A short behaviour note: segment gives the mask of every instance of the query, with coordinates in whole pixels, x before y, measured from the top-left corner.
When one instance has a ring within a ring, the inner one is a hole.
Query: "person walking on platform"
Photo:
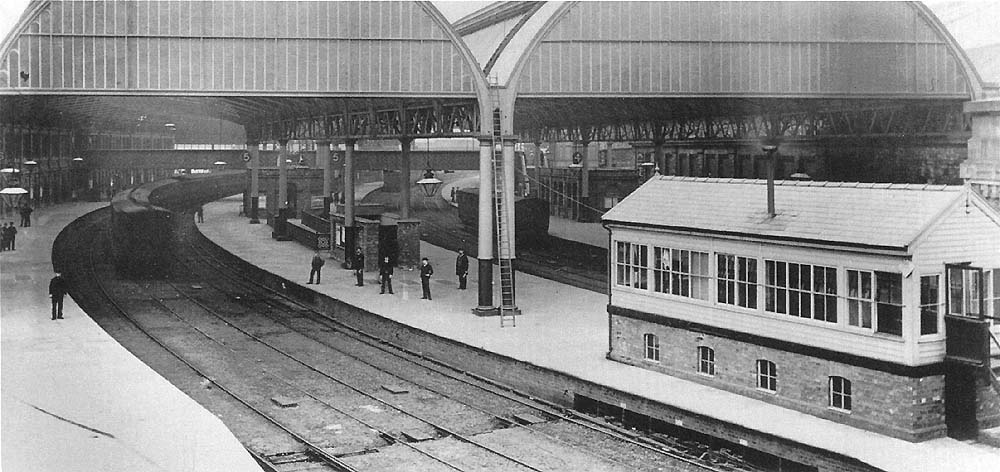
[[[420,275],[423,295],[421,299],[431,300],[430,284],[429,284],[431,275],[433,275],[433,268],[426,257],[421,259],[420,271]]]
[[[204,211],[203,206],[199,206],[196,211],[197,221],[199,223],[204,223]]]
[[[309,277],[307,284],[312,284],[314,275],[316,280],[315,284],[320,284],[321,280],[321,269],[325,262],[321,256],[319,251],[316,251],[311,261],[311,269]]]
[[[466,290],[467,278],[469,267],[469,261],[463,249],[460,249],[456,260],[456,274],[458,278],[458,290]]]
[[[354,256],[352,262],[352,267],[355,272],[357,283],[356,281],[356,286],[363,286],[364,269],[365,261],[364,255],[361,248],[357,248]]]
[[[49,295],[51,299],[52,311],[52,320],[63,319],[63,299],[68,290],[68,286],[66,281],[62,276],[60,272],[57,272],[55,276],[51,279],[49,286]]]
[[[388,294],[393,294],[392,277],[394,270],[393,266],[390,262],[389,256],[385,256],[381,262],[379,271],[381,286],[380,294],[384,294],[388,288]]]
[[[33,210],[29,205],[25,205],[20,209],[21,220],[20,227],[31,227],[31,214]]]

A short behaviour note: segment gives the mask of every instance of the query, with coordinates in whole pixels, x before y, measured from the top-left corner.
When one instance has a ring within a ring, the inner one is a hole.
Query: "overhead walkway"
[[[455,253],[421,242],[421,254],[427,256],[436,269],[431,285],[433,301],[419,300],[420,284],[417,271],[397,270],[394,280],[395,295],[379,295],[374,273],[368,275],[364,287],[354,287],[353,272],[326,266],[321,285],[307,285],[319,292],[396,321],[485,350],[639,396],[698,415],[703,415],[767,434],[852,457],[887,471],[994,471],[1000,463],[1000,450],[945,438],[919,443],[911,443],[825,420],[688,381],[606,360],[608,329],[605,295],[519,273],[519,299],[532,308],[519,318],[517,327],[501,329],[497,318],[478,318],[467,308],[475,304],[475,290],[460,291],[452,274]],[[206,223],[199,225],[205,235],[228,251],[268,271],[302,284],[308,279],[311,251],[298,245],[273,241],[266,225],[250,225],[237,215],[238,200],[226,200],[205,206]]]
[[[258,465],[220,420],[127,351],[93,321],[68,296],[65,301],[63,320],[51,321],[47,282],[52,277],[51,248],[57,233],[72,220],[107,203],[62,204],[36,210],[31,228],[19,228],[16,251],[0,253],[0,329],[2,413],[1,469],[5,471],[114,472],[153,471],[204,472],[261,470]]]

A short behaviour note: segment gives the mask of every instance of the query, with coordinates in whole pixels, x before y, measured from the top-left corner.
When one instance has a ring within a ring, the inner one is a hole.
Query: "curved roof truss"
[[[565,2],[552,10],[542,25],[523,30],[532,36],[523,51],[507,50],[495,69],[503,81],[521,97],[599,96],[604,97],[717,97],[724,96],[792,98],[910,98],[974,99],[982,94],[981,80],[966,56],[932,13],[917,2]]]
[[[88,100],[72,99],[74,119],[84,123],[106,123],[112,110],[94,96],[143,97],[159,98],[166,116],[172,110],[170,97],[206,97],[212,116],[242,124],[271,123],[306,116],[367,113],[380,109],[399,109],[440,108],[440,101],[489,103],[488,87],[472,55],[437,9],[428,2],[204,1],[45,0],[32,2],[10,36],[0,43],[0,99],[23,101],[25,96],[46,96],[52,113],[60,113],[65,96],[87,96]],[[22,107],[7,106],[9,113]],[[162,122],[174,119],[163,115]]]

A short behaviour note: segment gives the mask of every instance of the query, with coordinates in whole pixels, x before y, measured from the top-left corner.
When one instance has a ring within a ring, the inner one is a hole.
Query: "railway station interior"
[[[1000,471],[1000,36],[991,22],[1000,12],[993,2],[309,1],[26,0],[1,7],[0,52],[0,334],[0,469],[16,471],[217,471],[603,470],[821,471]]]

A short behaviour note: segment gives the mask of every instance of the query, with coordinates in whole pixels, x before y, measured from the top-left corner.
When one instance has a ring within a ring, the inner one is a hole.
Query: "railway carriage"
[[[515,197],[515,229],[516,245],[532,245],[548,237],[549,218],[548,203],[540,199]],[[478,188],[464,188],[456,191],[456,198],[458,203],[459,217],[463,224],[474,230],[477,228],[479,215],[478,210],[478,204],[479,192]]]
[[[1000,424],[1000,385],[990,367],[990,330],[997,331],[996,316],[1000,314],[1000,214],[975,193],[959,186],[796,182],[776,183],[773,216],[766,208],[766,182],[757,180],[654,177],[602,217],[611,234],[609,315],[610,321],[609,358],[728,390],[832,420],[910,440],[921,440],[946,435],[969,437],[980,429]]]
[[[112,261],[119,273],[136,278],[153,277],[165,273],[170,261],[168,248],[173,242],[178,212],[190,211],[201,205],[242,191],[243,172],[231,171],[189,177],[185,176],[160,180],[118,193],[111,202],[112,214],[110,224]]]

